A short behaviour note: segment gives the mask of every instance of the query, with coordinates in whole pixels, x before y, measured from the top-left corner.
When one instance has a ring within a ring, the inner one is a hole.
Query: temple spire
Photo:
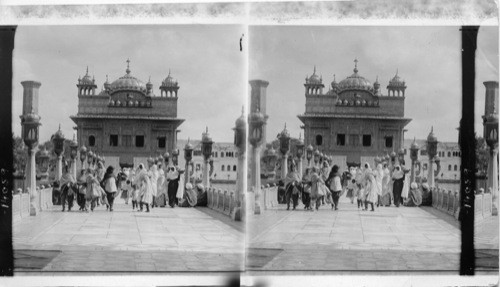
[[[358,72],[357,65],[358,61],[357,58],[355,58],[354,63],[355,63],[355,67],[353,71],[355,72],[353,73],[357,73]]]
[[[130,67],[129,66],[130,62],[129,57],[126,62],[127,62],[127,66],[126,73],[129,74],[130,74],[131,70],[130,72]]]

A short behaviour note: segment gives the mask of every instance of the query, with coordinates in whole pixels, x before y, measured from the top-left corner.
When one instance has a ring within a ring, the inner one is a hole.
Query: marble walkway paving
[[[50,253],[54,258],[47,264],[43,264],[38,271],[152,271],[235,271],[242,270],[244,257],[244,234],[220,220],[212,217],[196,208],[154,208],[150,213],[133,211],[131,205],[127,205],[118,201],[113,212],[108,212],[101,206],[93,212],[86,213],[78,211],[61,212],[59,206],[50,211],[41,213],[35,217],[28,217],[13,223],[13,239],[15,258],[40,257],[42,251],[59,251]],[[16,265],[16,259],[14,263],[17,271],[35,270]]]
[[[249,270],[270,271],[274,270],[363,271],[416,271],[420,270],[439,271],[455,271],[459,270],[461,240],[459,227],[443,216],[438,216],[424,208],[394,207],[379,207],[375,212],[358,210],[356,203],[352,204],[345,198],[341,198],[339,211],[333,211],[330,206],[322,206],[319,211],[304,211],[301,204],[296,211],[287,211],[283,205],[267,210],[263,214],[249,216],[247,227],[248,233],[247,245],[248,251],[246,265]],[[494,248],[498,251],[498,217],[494,217],[484,226],[477,226],[476,248]],[[486,229],[489,229],[488,235],[484,236]]]

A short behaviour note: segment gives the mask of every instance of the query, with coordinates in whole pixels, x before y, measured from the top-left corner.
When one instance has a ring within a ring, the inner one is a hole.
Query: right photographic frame
[[[465,27],[441,26],[398,27],[390,26],[249,26],[248,192],[247,197],[246,270],[255,274],[270,272],[309,272],[362,274],[377,273],[403,274],[409,272],[443,274],[498,274],[498,26]]]

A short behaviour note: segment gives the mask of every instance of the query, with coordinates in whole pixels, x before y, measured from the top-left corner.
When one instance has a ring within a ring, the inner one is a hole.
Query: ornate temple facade
[[[78,143],[105,157],[106,165],[125,166],[137,165],[142,162],[146,165],[147,157],[162,155],[168,150],[169,154],[176,146],[178,128],[184,120],[177,118],[177,107],[179,83],[169,74],[162,82],[157,96],[153,91],[153,85],[149,80],[146,84],[131,74],[130,61],[127,59],[127,67],[125,75],[110,83],[107,78],[101,91],[97,93],[97,86],[94,78],[88,74],[88,68],[84,77],[78,79],[77,89],[78,93],[78,113],[70,118],[76,123]]]
[[[324,93],[324,86],[322,77],[317,75],[315,67],[313,74],[305,79],[305,93],[306,101],[304,114],[298,116],[303,125],[306,147],[310,145],[322,152],[334,156],[334,162],[342,168],[352,164],[359,164],[366,161],[372,163],[374,157],[383,155],[403,148],[403,135],[404,127],[412,120],[404,117],[404,107],[406,84],[397,74],[389,82],[386,95],[383,95],[378,78],[373,84],[358,73],[357,60],[355,60],[354,74],[337,83],[334,76],[328,91]]]

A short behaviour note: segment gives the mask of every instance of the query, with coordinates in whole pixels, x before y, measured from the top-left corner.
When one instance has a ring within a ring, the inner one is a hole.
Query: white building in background
[[[212,150],[213,170],[210,176],[211,180],[235,181],[237,177],[237,149],[233,143],[220,143],[214,142]],[[201,140],[190,140],[190,143],[194,146],[193,155],[193,159],[194,175],[197,180],[201,180],[203,175],[203,170],[204,158],[201,149]],[[183,167],[185,166],[184,153],[184,147],[188,141],[179,139],[177,142],[177,147],[180,151],[179,160],[179,166]]]
[[[438,142],[437,151],[437,155],[440,159],[441,170],[435,178],[439,180],[460,180],[461,153],[458,143],[454,142]],[[428,158],[426,148],[426,140],[417,140],[416,141],[419,146],[418,160],[421,162],[423,174],[421,172],[420,176],[427,177],[428,167]],[[410,152],[410,147],[413,142],[413,139],[404,139],[405,159],[406,166],[409,167],[411,163]]]

